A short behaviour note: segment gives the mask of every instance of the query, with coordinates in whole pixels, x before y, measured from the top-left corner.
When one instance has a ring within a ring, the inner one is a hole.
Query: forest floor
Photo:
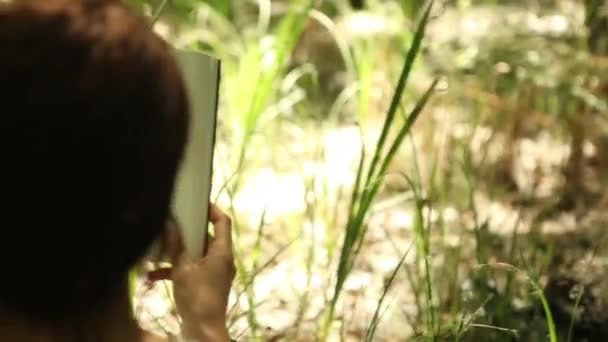
[[[414,194],[398,173],[414,173],[413,158],[417,158],[422,187],[432,189],[435,160],[442,161],[445,182],[436,206],[426,208],[424,219],[431,227],[429,256],[433,293],[432,306],[447,340],[455,340],[449,327],[464,319],[472,323],[467,341],[546,341],[547,323],[540,303],[529,282],[538,282],[548,300],[561,342],[565,340],[572,329],[573,341],[605,341],[608,337],[608,253],[606,249],[608,218],[608,164],[600,152],[608,150],[594,141],[585,141],[576,182],[564,172],[570,153],[569,143],[555,122],[507,144],[501,124],[474,126],[468,108],[452,108],[437,101],[416,123],[412,139],[418,150],[415,155],[405,146],[387,176],[386,185],[367,218],[369,229],[359,257],[341,295],[330,341],[363,341],[387,281],[403,254],[407,253],[402,269],[396,276],[382,310],[382,317],[374,341],[405,341],[422,336],[429,305],[424,293],[426,282],[416,246]],[[223,194],[217,197],[221,207],[234,206],[239,224],[235,247],[255,277],[251,286],[244,286],[250,279],[237,278],[230,305],[230,332],[240,341],[315,341],[328,299],[332,296],[349,190],[353,184],[361,143],[358,127],[345,124],[330,126],[296,123],[282,128],[270,141],[258,142],[256,163],[241,172],[242,186],[232,199]],[[500,11],[481,8],[475,21],[446,13],[444,27],[430,27],[431,42],[439,46],[437,34],[478,39],[474,32],[494,32],[497,26],[524,26],[523,22],[547,29],[568,27],[565,16],[547,16],[547,24],[525,11],[516,12],[523,21],[512,21]],[[158,332],[178,330],[178,325],[170,298],[170,284],[159,284],[148,290],[142,283],[138,297],[140,324]],[[471,139],[467,151],[476,164],[484,155],[496,162],[511,154],[509,165],[486,166],[467,171],[461,170],[462,151],[453,141],[463,141],[468,134]],[[218,156],[231,151],[226,141],[218,142]],[[378,122],[368,124],[371,142],[376,137]],[[385,103],[388,95],[379,90],[379,102]],[[229,176],[220,174],[214,184],[221,184]],[[505,21],[491,20],[488,13]],[[458,59],[445,57],[448,63]]]
[[[560,206],[559,195],[548,194],[538,198],[515,191],[492,200],[481,185],[473,194],[476,212],[459,210],[457,206],[443,208],[441,215],[431,212],[429,220],[442,219],[442,233],[433,234],[431,258],[440,293],[443,281],[451,286],[456,276],[463,295],[470,288],[478,265],[473,220],[487,223],[484,240],[488,263],[507,263],[525,267],[526,260],[537,265],[539,283],[543,285],[560,332],[566,334],[573,314],[575,331],[578,337],[594,336],[593,341],[607,333],[608,327],[608,254],[605,248],[607,235],[605,229],[608,223],[608,195],[584,193],[576,195],[570,208]],[[256,318],[266,340],[314,341],[319,319],[331,294],[331,282],[336,256],[328,255],[327,236],[340,229],[340,222],[333,230],[322,222],[312,223],[297,218],[306,207],[301,173],[279,173],[269,168],[252,171],[236,201],[242,220],[253,226],[259,221],[261,210],[267,209],[264,243],[259,260],[273,260],[268,266],[257,274],[252,290],[256,300]],[[387,278],[405,251],[412,248],[405,261],[406,273],[416,272],[415,235],[411,228],[414,212],[407,193],[393,193],[385,192],[368,219],[370,228],[355,269],[346,283],[336,327],[336,339],[341,335],[345,341],[359,341],[363,339]],[[537,139],[521,140],[514,172],[522,182],[535,182],[540,190],[543,184],[561,185],[563,176],[557,164],[563,162],[567,147],[542,135]],[[385,311],[377,335],[377,340],[396,341],[409,339],[417,333],[416,319],[422,301],[411,286],[420,282],[406,279],[408,275],[400,274],[389,294],[391,305]],[[335,174],[328,179],[350,179],[349,161],[356,161],[356,149],[346,150],[344,146],[357,146],[357,136],[350,127],[328,130],[324,143],[329,161],[340,155],[329,167]],[[159,286],[142,296],[141,318],[144,325],[158,331],[160,324],[170,331],[175,331],[177,327],[166,285]],[[517,330],[522,341],[533,341],[540,338],[532,333],[545,324],[542,318],[530,320],[531,311],[538,310],[538,306],[520,303],[521,311],[505,328]],[[244,295],[234,292],[233,299],[232,331],[246,341],[250,327],[246,315],[249,305]],[[257,233],[255,229],[242,231],[236,248],[246,256],[253,248]],[[305,263],[312,242],[305,236],[313,236],[314,261]],[[598,173],[597,169],[588,165],[585,172]],[[444,296],[439,306],[455,299]],[[444,273],[452,267],[457,268],[456,274]],[[506,254],[514,252],[519,255],[514,259]],[[518,298],[514,295],[512,304],[516,307]],[[307,303],[302,313],[302,300]],[[537,177],[533,181],[525,177]]]

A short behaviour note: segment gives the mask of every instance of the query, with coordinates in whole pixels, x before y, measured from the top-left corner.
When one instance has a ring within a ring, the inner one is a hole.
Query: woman
[[[155,341],[159,339],[140,330],[132,315],[128,287],[128,273],[154,241],[164,234],[176,172],[181,159],[188,131],[188,101],[181,76],[169,46],[153,33],[146,22],[118,0],[17,0],[12,4],[0,3],[0,195],[0,257],[4,266],[0,283],[0,341]],[[174,282],[177,308],[182,318],[184,338],[196,341],[229,341],[226,326],[226,305],[234,270],[229,218],[212,205],[209,219],[214,225],[215,237],[205,258],[195,261],[181,255],[170,275]]]

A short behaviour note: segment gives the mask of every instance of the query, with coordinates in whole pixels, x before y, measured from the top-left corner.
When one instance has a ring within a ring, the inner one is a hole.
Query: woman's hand
[[[206,256],[198,260],[191,260],[186,253],[182,254],[172,275],[174,283],[174,293],[177,309],[183,320],[182,328],[184,337],[203,337],[211,341],[229,341],[226,325],[226,313],[230,288],[235,275],[235,268],[233,255],[230,218],[213,205],[209,207],[209,218],[214,227],[215,234],[213,238],[208,235],[208,251]]]
[[[174,294],[177,310],[182,319],[182,334],[184,338],[205,341],[229,341],[226,324],[226,312],[231,285],[235,275],[235,268],[233,255],[230,218],[214,205],[209,206],[209,220],[214,225],[215,237],[207,236],[208,246],[207,255],[197,260],[193,260],[182,250],[170,271],[170,278],[174,283]],[[158,279],[166,278],[158,273],[152,277]]]

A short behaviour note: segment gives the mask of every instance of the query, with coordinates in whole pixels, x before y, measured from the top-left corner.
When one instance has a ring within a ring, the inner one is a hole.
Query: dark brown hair
[[[0,309],[6,312],[40,318],[79,314],[103,304],[118,286],[122,286],[128,270],[160,234],[167,218],[174,180],[187,136],[188,104],[182,78],[168,45],[153,33],[146,22],[118,0],[23,0],[11,5],[0,5],[0,254],[2,265],[0,284]]]

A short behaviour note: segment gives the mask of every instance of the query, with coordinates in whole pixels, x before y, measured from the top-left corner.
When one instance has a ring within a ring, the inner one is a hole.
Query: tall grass
[[[519,275],[526,280],[532,289],[532,293],[538,297],[541,303],[545,315],[547,331],[549,335],[550,342],[558,342],[557,331],[551,308],[542,288],[538,281],[533,276],[526,272],[524,272],[517,268],[509,264],[503,263],[493,263],[491,264],[482,264],[477,267],[481,269],[488,268],[502,270]]]
[[[264,208],[259,221],[255,242],[253,249],[251,252],[251,263],[250,270],[254,271],[259,269],[259,262],[262,246],[262,240],[264,233],[264,228],[266,224],[265,220],[266,218],[266,208]],[[247,317],[251,331],[251,335],[255,338],[257,337],[258,321],[257,323],[256,312],[255,294],[253,286],[248,286],[246,289],[246,293],[249,310],[248,309]],[[248,275],[252,285],[255,280],[255,276]]]
[[[487,336],[507,340],[517,336],[518,310],[534,309],[535,318],[545,314],[550,341],[557,339],[551,312],[534,270],[542,268],[547,261],[534,254],[531,267],[525,272],[513,269],[503,278],[486,267],[473,268],[472,264],[487,265],[497,260],[517,266],[518,253],[530,253],[526,238],[521,238],[517,223],[503,240],[510,240],[495,249],[494,221],[485,219],[485,203],[477,198],[478,193],[487,194],[494,203],[503,192],[499,171],[488,148],[472,149],[473,138],[479,128],[491,127],[491,137],[484,140],[486,145],[495,144],[506,130],[494,121],[517,106],[530,87],[522,81],[495,79],[490,76],[497,61],[516,65],[517,60],[499,53],[500,60],[491,60],[491,68],[475,67],[475,80],[460,70],[450,76],[450,99],[437,105],[450,111],[450,122],[467,123],[465,137],[456,135],[449,127],[439,134],[426,126],[421,138],[430,140],[445,133],[452,163],[442,170],[441,152],[424,150],[420,153],[422,169],[433,155],[435,159],[430,172],[421,177],[416,154],[406,161],[415,168],[415,175],[402,174],[408,189],[395,194],[393,184],[384,192],[384,177],[399,161],[404,139],[411,136],[413,126],[436,89],[435,80],[406,114],[402,106],[414,73],[434,2],[400,1],[407,16],[419,15],[420,19],[412,32],[401,32],[398,37],[361,37],[351,40],[333,20],[352,13],[337,5],[338,14],[327,9],[332,4],[311,0],[290,1],[248,0],[245,24],[201,0],[197,26],[175,40],[180,47],[211,51],[223,60],[221,141],[227,143],[218,155],[219,163],[227,171],[217,198],[226,200],[234,220],[236,256],[239,273],[235,287],[236,301],[230,309],[230,324],[245,323],[247,338],[261,340],[268,337],[260,307],[264,302],[256,293],[262,272],[276,263],[285,251],[294,252],[288,257],[301,261],[305,275],[303,289],[294,289],[293,302],[286,305],[296,313],[288,332],[278,332],[290,340],[307,337],[309,318],[315,322],[319,341],[329,339],[341,306],[347,281],[366,245],[370,212],[405,202],[411,203],[413,247],[416,253],[415,263],[404,263],[403,246],[395,246],[397,266],[393,269],[376,300],[375,310],[364,334],[366,340],[379,339],[379,325],[388,306],[391,288],[402,290],[401,285],[411,288],[414,315],[402,302],[390,307],[400,311],[419,340],[436,341],[449,337],[457,341],[475,341]],[[295,162],[305,159],[315,165],[323,163],[321,135],[345,117],[356,117],[361,130],[378,115],[382,115],[382,130],[375,140],[362,145],[354,185],[328,190],[324,172],[307,173],[297,167],[287,167],[302,177],[305,187],[304,212],[285,219],[289,242],[268,258],[267,253],[275,226],[266,226],[265,211],[252,213],[256,222],[246,223],[241,209],[235,206],[240,191],[250,184],[248,176],[274,156],[276,149],[290,148],[280,132],[287,125],[297,126],[300,132],[314,131],[314,138],[297,144],[306,146],[306,152],[296,152]],[[338,68],[355,81],[346,83],[328,108],[320,108],[310,91],[301,86],[310,76],[312,84],[322,71],[309,63],[295,66],[289,61],[302,34],[307,33],[309,21],[316,21],[329,35],[343,63]],[[379,71],[395,65],[384,65],[384,57],[393,62],[403,49],[383,50],[387,41],[394,45],[395,41],[406,42],[406,56],[387,111],[379,114],[374,103]],[[326,305],[319,316],[314,296],[322,296],[313,288],[319,267],[332,267],[337,264],[324,281],[332,285],[325,293]],[[560,112],[560,100],[568,94],[543,89],[543,112]],[[131,0],[138,2],[151,18],[161,18],[159,8],[172,1],[154,0],[155,6],[144,5],[145,0]],[[535,297],[533,306],[516,278],[525,275]],[[457,218],[443,222],[444,209],[456,209]],[[376,14],[374,4],[396,5],[398,1],[370,2],[369,13]],[[525,297],[526,309],[515,308],[513,298]],[[433,68],[433,55],[421,68]],[[464,153],[461,163],[455,162],[461,149]],[[327,229],[319,234],[313,226],[323,226]],[[379,204],[376,200],[385,195],[391,198]],[[328,114],[322,117],[310,114],[320,111]],[[312,126],[306,120],[313,117],[317,120]],[[574,317],[570,323],[570,336],[575,324]],[[258,3],[258,13],[253,11],[252,3]],[[431,211],[438,219],[431,222]],[[564,113],[573,111],[562,105]],[[428,190],[426,176],[431,176]],[[503,121],[523,119],[519,116]],[[314,149],[314,159],[308,155]],[[435,141],[431,147],[439,149]]]
[[[232,173],[226,177],[218,195],[222,192],[227,194],[229,205],[228,210],[233,218],[235,244],[239,246],[241,233],[244,226],[234,205],[235,197],[239,192],[246,165],[255,152],[255,143],[254,138],[261,125],[267,124],[273,117],[274,106],[282,102],[293,94],[282,94],[282,83],[310,72],[303,67],[287,72],[290,57],[297,44],[314,7],[314,0],[291,1],[285,13],[276,24],[270,25],[271,1],[258,0],[258,29],[253,34],[239,35],[239,30],[225,14],[209,4],[200,1],[198,14],[204,13],[205,22],[197,22],[191,33],[174,39],[174,44],[181,48],[211,52],[222,60],[223,65],[222,84],[222,96],[225,101],[221,111],[229,110],[229,115],[222,116],[221,123],[227,126],[233,149],[229,151],[227,159],[218,161],[225,163]],[[264,264],[260,261],[265,223],[265,210],[257,227],[253,227],[257,232],[254,248],[245,255],[239,250],[235,250],[235,261],[242,290],[237,292],[237,305],[244,294],[248,307],[245,315],[250,329],[249,334],[259,340],[256,307],[260,304],[257,300],[254,288],[256,276],[271,264],[287,247],[281,249]],[[148,10],[149,20],[152,24],[162,21],[164,12],[171,7],[168,0],[159,0],[149,9],[150,2],[142,0],[132,0],[132,4],[140,11]],[[201,45],[201,36],[207,44]],[[316,14],[317,18],[322,18],[321,14]]]
[[[235,73],[227,76],[225,84],[228,103],[232,108],[232,119],[231,128],[235,142],[234,146],[238,146],[239,150],[235,151],[236,161],[232,166],[233,170],[240,170],[247,159],[252,138],[264,117],[263,117],[271,103],[280,101],[277,97],[277,90],[285,75],[289,59],[304,29],[307,20],[313,7],[313,0],[293,1],[286,15],[285,15],[270,36],[262,36],[244,44],[244,54],[237,56]],[[238,188],[239,182],[238,175],[233,181],[233,188]]]
[[[419,182],[416,182],[404,174],[403,176],[411,187],[414,193],[414,202],[415,206],[414,211],[413,229],[415,237],[416,253],[417,260],[416,265],[418,270],[422,269],[422,281],[424,285],[425,306],[425,310],[421,311],[420,314],[424,313],[426,316],[425,322],[426,326],[426,334],[428,341],[435,341],[436,335],[436,325],[433,292],[433,283],[431,275],[432,272],[430,262],[430,224],[428,220],[425,223],[424,216],[424,208],[430,209],[430,207],[425,205],[425,201],[422,196]],[[430,211],[428,216],[430,218]]]
[[[384,302],[389,291],[395,280],[398,273],[401,269],[404,263],[406,258],[414,245],[413,243],[405,252],[390,275],[385,285],[381,295],[378,300],[377,305],[372,318],[366,332],[365,339],[366,342],[372,342],[381,319],[381,311],[383,307]]]
[[[313,8],[314,0],[292,1],[277,23],[270,24],[271,2],[259,0],[258,5],[257,30],[242,35],[232,21],[209,5],[201,4],[200,12],[207,21],[199,23],[194,32],[198,33],[181,40],[180,44],[195,49],[209,49],[221,59],[224,65],[222,79],[223,115],[221,120],[226,129],[222,132],[230,134],[227,138],[231,143],[226,155],[219,154],[219,163],[225,165],[221,169],[226,169],[225,182],[218,193],[224,192],[228,199],[228,209],[233,219],[235,245],[241,245],[241,235],[246,228],[253,228],[257,232],[253,251],[236,250],[235,255],[239,284],[242,290],[237,292],[237,304],[243,294],[248,305],[246,316],[250,330],[248,334],[256,339],[260,338],[256,313],[256,308],[259,304],[256,299],[255,286],[256,276],[270,264],[260,265],[260,253],[264,247],[263,230],[265,213],[262,214],[258,227],[246,227],[234,203],[242,185],[243,179],[250,165],[255,165],[257,147],[260,142],[259,135],[282,109],[276,106],[293,105],[292,97],[297,99],[291,89],[284,93],[282,84],[311,72],[305,66],[288,72],[289,59],[298,42]],[[205,37],[206,46],[199,44],[201,37]]]
[[[230,167],[235,173],[228,184],[227,191],[230,198],[230,207],[233,217],[238,217],[233,200],[240,188],[245,164],[251,155],[254,135],[264,120],[268,120],[267,115],[272,104],[281,101],[277,97],[277,91],[286,74],[286,70],[289,58],[297,43],[313,6],[313,0],[292,2],[287,14],[283,17],[270,37],[269,46],[264,46],[264,39],[269,40],[268,36],[245,43],[244,55],[240,55],[236,63],[235,74],[227,76],[225,87],[227,88],[228,100],[233,107],[230,127],[237,150],[233,150],[231,155],[237,157],[230,162]],[[253,258],[251,267],[247,268],[244,255],[240,252],[235,252],[236,262],[242,284],[248,284],[245,292],[249,306],[247,316],[252,336],[258,340],[254,285],[258,267],[257,262],[257,256]],[[262,247],[262,230],[263,224],[261,221],[254,249],[258,254]],[[236,234],[236,242],[238,246],[242,223],[237,219],[233,219],[233,223]],[[264,16],[264,4],[260,1],[260,16]],[[265,36],[268,32],[262,32]]]
[[[388,145],[388,151],[384,152],[388,137],[394,125],[396,113],[400,107],[402,96],[410,76],[410,71],[419,52],[432,7],[433,1],[430,1],[417,27],[412,44],[406,58],[386,116],[382,130],[378,139],[376,148],[369,163],[366,159],[363,146],[354,187],[352,194],[344,239],[341,247],[338,268],[336,272],[336,282],[321,331],[321,339],[327,338],[334,318],[335,310],[345,282],[351,272],[367,231],[366,218],[372,203],[379,191],[384,177],[396,153],[432,94],[437,84],[436,79],[411,111],[404,122],[396,129],[397,135]],[[363,174],[367,168],[367,175]]]

